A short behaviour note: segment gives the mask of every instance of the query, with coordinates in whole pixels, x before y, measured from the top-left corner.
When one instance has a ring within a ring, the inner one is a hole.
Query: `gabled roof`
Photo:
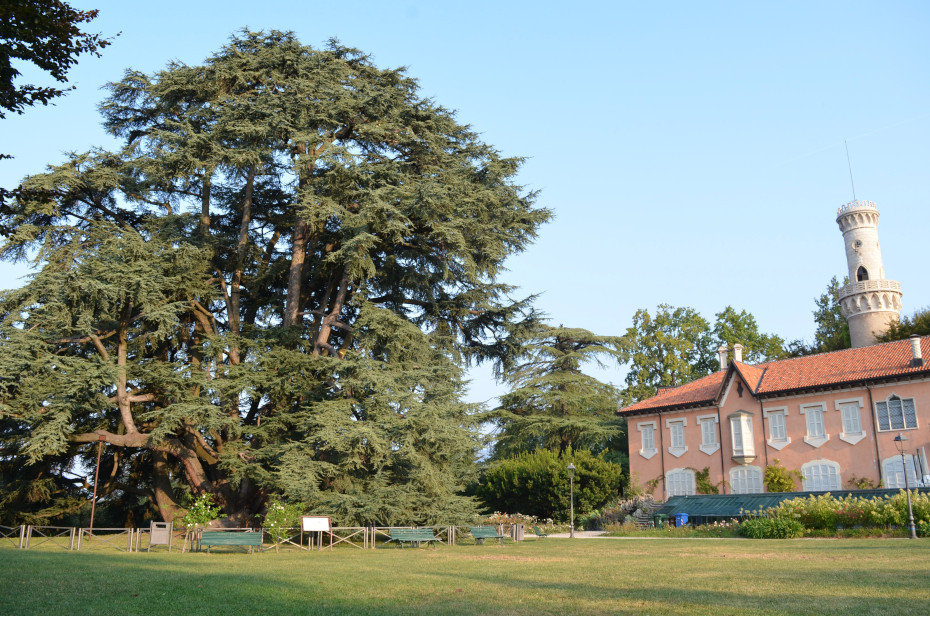
[[[735,372],[741,376],[753,395],[757,397],[773,396],[859,384],[870,384],[889,379],[924,376],[930,373],[930,335],[920,338],[924,364],[916,367],[912,366],[912,354],[909,339],[864,347],[770,362],[754,365],[733,361],[726,370],[717,372],[682,386],[666,389],[657,395],[619,410],[618,414],[622,416],[690,408],[714,406],[719,402],[722,390]]]

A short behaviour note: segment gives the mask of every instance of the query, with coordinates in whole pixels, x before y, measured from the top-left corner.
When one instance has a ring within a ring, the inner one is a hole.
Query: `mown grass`
[[[930,540],[793,540],[781,541],[650,539],[532,539],[518,544],[405,549],[294,551],[250,555],[239,551],[205,553],[86,551],[0,549],[0,613],[7,615],[523,615],[930,615]]]

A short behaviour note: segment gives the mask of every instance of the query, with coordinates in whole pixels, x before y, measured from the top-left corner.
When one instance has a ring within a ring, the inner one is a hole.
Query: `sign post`
[[[305,532],[314,533],[328,532],[330,537],[330,550],[332,550],[333,542],[333,536],[330,517],[326,516],[301,516],[301,549],[304,534]],[[313,543],[308,543],[309,547]]]

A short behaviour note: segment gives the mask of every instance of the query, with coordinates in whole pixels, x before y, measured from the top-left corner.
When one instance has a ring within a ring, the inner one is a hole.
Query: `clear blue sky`
[[[50,106],[0,120],[0,151],[17,157],[0,163],[0,186],[12,187],[24,176],[65,159],[62,153],[115,144],[103,133],[96,107],[105,94],[99,88],[129,67],[151,73],[173,60],[196,65],[216,50],[239,28],[293,30],[303,43],[318,46],[331,37],[369,52],[380,67],[406,66],[427,95],[457,114],[504,154],[529,158],[518,179],[557,214],[531,249],[510,261],[506,280],[540,296],[538,305],[554,322],[611,335],[623,334],[636,310],[664,303],[695,308],[708,319],[728,305],[754,313],[762,330],[788,339],[812,338],[814,301],[832,276],[846,274],[842,239],[834,220],[837,207],[853,199],[844,141],[848,142],[857,198],[875,201],[882,214],[880,235],[887,278],[901,281],[905,314],[930,305],[930,270],[926,261],[930,198],[930,3],[922,1],[726,2],[280,2],[145,2],[70,0],[73,6],[102,12],[90,29],[109,35],[123,33],[99,58],[84,57],[69,76],[78,89]],[[473,373],[472,399],[485,400],[503,392],[481,369]],[[4,265],[0,288],[14,288],[19,271]],[[621,385],[624,370],[616,367],[592,374]]]

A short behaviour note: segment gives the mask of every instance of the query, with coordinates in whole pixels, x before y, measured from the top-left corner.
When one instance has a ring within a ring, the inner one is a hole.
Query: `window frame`
[[[679,418],[666,419],[665,425],[669,432],[669,445],[668,452],[677,458],[680,457],[688,451],[685,429],[687,426],[687,419],[683,417]],[[675,441],[676,433],[680,434],[681,443],[677,446]]]
[[[676,482],[676,488],[682,484],[679,480],[679,476],[683,476],[688,479],[683,482],[689,491],[680,495],[696,495],[696,478],[694,469],[684,468],[678,468],[666,472],[665,477],[665,485],[666,499],[672,497],[670,490],[670,479],[674,478]]]
[[[802,464],[801,471],[803,476],[802,483],[802,491],[829,491],[842,490],[842,482],[841,469],[839,463],[825,459],[818,459]],[[834,477],[831,482],[836,485],[831,488],[814,488],[812,484],[816,478],[810,470],[816,467],[817,468],[829,467],[833,469],[830,475]]]
[[[719,431],[718,433],[719,416],[716,414],[700,415],[696,417],[697,425],[701,430],[701,444],[699,450],[706,454],[711,455],[717,452],[720,448]],[[710,424],[712,428],[713,443],[705,443],[705,424]]]
[[[649,422],[641,422],[637,423],[637,428],[641,434],[641,438],[640,442],[641,446],[639,453],[643,458],[650,459],[658,453],[658,449],[656,447],[656,431],[658,425],[656,421],[651,421]],[[650,430],[649,435],[651,438],[652,447],[647,449],[644,440],[647,435],[643,432],[647,427]]]
[[[835,409],[840,412],[841,431],[839,438],[843,441],[848,443],[854,445],[866,437],[865,427],[862,423],[862,417],[863,399],[861,398],[848,398],[835,400]],[[849,430],[847,423],[847,411],[854,406],[856,407],[855,420],[859,427],[858,431]]]
[[[731,491],[736,494],[764,493],[764,477],[762,469],[757,466],[745,465],[731,468],[729,474]],[[738,489],[741,483],[738,484],[737,478],[750,473],[757,479],[750,482],[752,486],[750,490]]]
[[[877,432],[895,432],[903,430],[915,430],[919,429],[919,418],[917,412],[916,401],[914,397],[904,398],[895,393],[891,393],[884,401],[875,401],[875,420]],[[902,426],[896,428],[892,422],[891,414],[889,403],[893,400],[900,401]],[[910,402],[913,412],[914,423],[913,426],[907,426],[907,415],[905,409],[905,403]],[[881,410],[884,406],[888,422],[888,428],[882,428]]]
[[[907,453],[905,455],[906,462],[902,464],[902,459],[900,454],[889,457],[883,460],[881,466],[882,483],[885,488],[894,488],[905,489],[904,481],[897,477],[903,473],[904,475],[913,474],[907,478],[911,489],[916,488],[919,484],[917,476],[917,468],[920,467],[916,455]],[[889,469],[893,468],[896,475],[893,485],[889,479]],[[906,467],[910,464],[910,468]]]
[[[804,442],[814,447],[819,447],[826,443],[830,438],[827,428],[825,412],[827,411],[826,402],[819,402],[805,403],[800,405],[800,411],[801,415],[805,416],[805,431]],[[812,422],[818,419],[823,434],[817,435],[811,435],[812,426]]]
[[[781,450],[791,443],[791,439],[787,431],[788,427],[787,422],[787,418],[789,414],[788,407],[782,406],[783,407],[763,408],[763,418],[770,420],[767,430],[768,430],[767,445],[777,450]],[[784,438],[776,438],[773,433],[773,425],[770,421],[777,418],[781,418],[782,424],[784,431]]]

